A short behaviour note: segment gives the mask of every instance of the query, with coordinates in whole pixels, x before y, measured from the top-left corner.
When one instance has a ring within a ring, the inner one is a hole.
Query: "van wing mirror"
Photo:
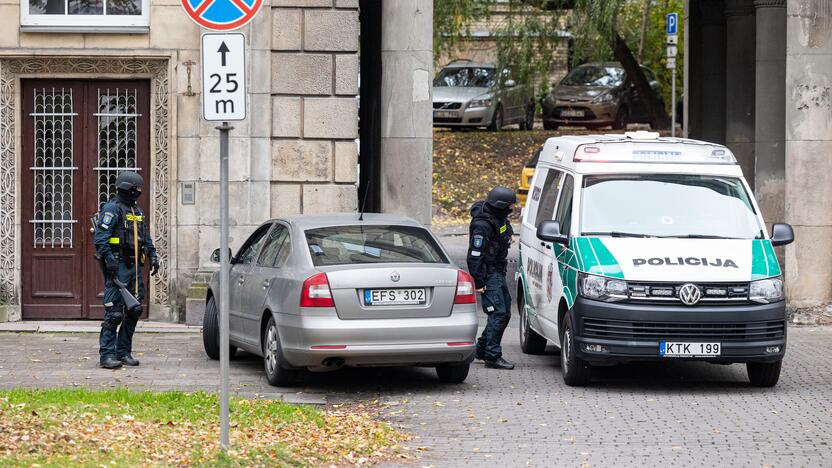
[[[772,229],[771,242],[773,246],[782,246],[790,244],[794,241],[794,233],[791,225],[783,223],[778,223],[773,225]]]
[[[543,240],[541,241],[556,243],[564,245],[568,245],[569,241],[567,236],[561,233],[560,223],[557,221],[548,220],[543,222],[538,226],[536,235],[538,239]]]
[[[219,248],[216,248],[212,253],[211,258],[210,256],[210,261],[214,263],[220,263],[220,254],[221,252]],[[228,251],[230,262],[230,263],[234,263],[233,259],[233,255],[231,250],[229,247]]]

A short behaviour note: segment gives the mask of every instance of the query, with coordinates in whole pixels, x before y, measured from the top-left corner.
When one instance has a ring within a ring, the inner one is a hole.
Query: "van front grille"
[[[630,302],[641,304],[654,304],[671,305],[682,304],[679,295],[679,289],[687,283],[641,282],[628,282]],[[749,302],[748,296],[749,288],[749,283],[692,283],[699,288],[702,296],[697,306],[731,305],[735,305]]]
[[[783,339],[785,335],[785,321],[738,322],[712,323],[658,322],[613,320],[584,317],[583,322],[583,336],[589,338],[650,341],[671,340],[714,341],[722,342],[731,341],[759,341]]]

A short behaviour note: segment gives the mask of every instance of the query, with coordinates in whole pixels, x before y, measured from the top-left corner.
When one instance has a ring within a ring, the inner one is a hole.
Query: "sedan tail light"
[[[476,304],[476,294],[475,283],[473,277],[465,271],[459,270],[457,277],[457,287],[454,304]]]
[[[328,279],[326,273],[320,273],[310,277],[304,281],[301,293],[300,303],[300,307],[334,307],[334,303]]]

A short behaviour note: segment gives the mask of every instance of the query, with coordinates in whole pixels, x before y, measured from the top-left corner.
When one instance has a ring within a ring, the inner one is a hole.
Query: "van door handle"
[[[238,280],[238,285],[243,285],[245,281],[245,277],[244,276],[240,276]]]
[[[262,284],[264,289],[266,289],[270,286],[271,282],[270,280],[264,280]]]

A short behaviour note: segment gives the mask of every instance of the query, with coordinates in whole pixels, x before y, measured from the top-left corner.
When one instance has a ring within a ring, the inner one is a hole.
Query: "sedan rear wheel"
[[[457,365],[448,364],[440,365],[436,367],[437,376],[440,381],[446,383],[461,383],[465,381],[469,372],[470,366],[469,362],[464,364],[455,364]]]
[[[288,386],[294,383],[297,375],[297,371],[286,367],[279,336],[274,318],[271,317],[264,332],[263,345],[264,363],[267,379],[270,385],[277,386]]]

